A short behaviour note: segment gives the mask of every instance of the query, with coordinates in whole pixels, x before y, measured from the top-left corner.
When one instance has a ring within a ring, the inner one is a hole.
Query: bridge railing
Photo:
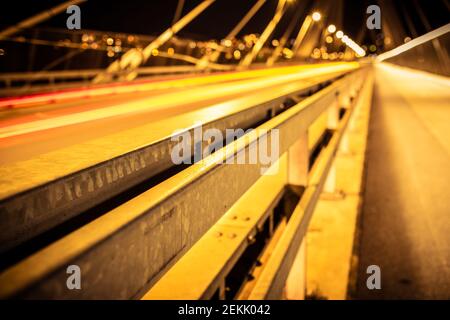
[[[357,64],[348,64],[339,70],[287,85],[274,86],[269,90],[224,104],[171,119],[193,140],[195,133],[195,121],[203,122],[203,129],[217,129],[224,134],[227,128],[257,128],[191,166],[173,166],[171,155],[176,143],[171,139],[171,123],[165,122],[152,129],[165,135],[131,151],[123,145],[102,144],[105,152],[97,156],[82,150],[72,150],[78,157],[75,164],[63,168],[56,163],[52,177],[30,179],[18,188],[5,189],[0,199],[2,254],[6,257],[0,277],[0,297],[43,298],[127,299],[132,298],[238,298],[240,294],[250,298],[279,298],[286,283],[288,273],[296,258],[319,194],[322,189],[339,143],[351,118],[355,103],[371,85],[368,68],[358,68]],[[250,159],[253,146],[265,141],[273,152],[273,140],[280,154],[275,166],[270,167],[266,175],[261,175],[264,164],[259,160],[255,163],[228,165],[227,160],[241,156]],[[66,286],[68,265],[78,265],[82,272],[83,290],[68,290]],[[248,284],[241,276],[261,264],[261,259],[264,263],[255,284]],[[13,169],[12,181],[20,178],[26,170],[20,165]],[[179,297],[182,288],[190,288],[191,292]],[[211,147],[212,141],[203,141],[202,149]],[[42,167],[52,159],[40,159]],[[185,260],[201,262],[190,266]],[[105,200],[120,204],[105,205]],[[207,240],[212,233],[216,242]],[[189,285],[194,281],[196,290]]]

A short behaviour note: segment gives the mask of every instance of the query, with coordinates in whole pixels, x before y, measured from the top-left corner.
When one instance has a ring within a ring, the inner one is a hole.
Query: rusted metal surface
[[[195,120],[202,122],[204,129],[217,128],[223,132],[227,128],[247,128],[267,119],[269,113],[276,114],[282,110],[281,104],[289,97],[301,94],[316,87],[326,79],[327,81],[354,68],[353,66],[343,72],[319,78],[280,86],[268,91],[233,100],[227,104],[221,104],[158,123],[158,127],[149,127],[150,132],[132,130],[123,133],[116,140],[109,137],[71,147],[31,160],[9,166],[0,167],[2,175],[1,184],[5,186],[0,192],[0,252],[4,252],[105,201],[173,166],[170,155],[173,147],[176,143],[170,140],[173,131],[181,127],[192,135]]]
[[[285,154],[279,160],[277,167],[279,171],[273,174],[261,177],[208,231],[174,266],[146,293],[142,299],[147,300],[181,299],[185,300],[210,299],[225,282],[225,278],[250,243],[252,238],[263,226],[267,219],[270,219],[273,209],[282,194],[287,181],[287,158]],[[191,275],[186,278],[186,274]]]
[[[351,107],[338,124],[337,129],[327,147],[322,151],[321,155],[312,169],[309,184],[304,193],[287,226],[280,240],[276,245],[270,259],[258,279],[252,292],[248,299],[281,299],[289,273],[301,244],[306,234],[308,225],[326,179],[343,135],[350,119],[353,110]],[[361,84],[361,77],[354,78],[355,83]],[[370,83],[366,85],[365,90],[373,84]]]
[[[0,297],[90,299],[123,299],[140,297],[144,293],[191,247],[261,176],[261,164],[224,165],[219,163],[241,152],[248,158],[250,145],[267,137],[269,146],[272,133],[262,133],[258,130],[258,134],[249,140],[245,136],[232,143],[230,148],[223,148],[202,161],[195,164],[81,228],[4,272],[0,277]],[[261,125],[258,129],[280,129],[280,154],[284,153],[312,123],[316,119],[323,113],[336,98],[336,94],[346,85],[351,78],[343,78]],[[79,265],[82,271],[83,290],[67,290],[66,285],[66,267],[71,264]],[[236,123],[228,123],[227,126],[234,127]]]
[[[252,230],[256,229],[260,219],[254,219],[254,214],[263,216],[268,209],[267,203],[274,203],[280,188],[288,182],[301,185],[307,185],[307,179],[303,178],[304,175],[308,176],[307,167],[308,151],[302,144],[302,153],[298,154],[298,144],[305,143],[308,139],[304,136],[291,146],[287,154],[293,152],[295,156],[289,155],[289,162],[299,166],[294,170],[289,165],[281,171],[281,177],[272,181],[260,179],[255,184],[195,245],[177,264],[173,267],[144,295],[143,299],[210,299],[225,282],[227,274],[238,258],[250,244],[248,238]],[[329,162],[333,160],[337,142],[336,137],[321,155],[311,175],[311,186],[305,194],[294,216],[294,220],[300,216],[303,225],[301,230],[298,230],[300,237],[307,225],[319,193],[323,183],[322,179],[328,169]],[[280,269],[275,272],[273,280],[276,284],[270,290],[275,292],[266,292],[259,296],[251,288],[249,294],[259,299],[267,293],[272,298],[280,298],[290,267],[294,261],[298,241],[296,237],[291,246],[284,252],[286,256]],[[230,220],[230,216],[241,215],[251,216],[253,218],[247,224],[243,223],[237,224]],[[261,290],[261,283],[256,275],[257,286],[255,290]],[[274,248],[279,239],[274,239],[270,242]],[[256,199],[260,194],[264,194],[264,199]],[[340,132],[345,129],[341,128],[335,135],[340,137]],[[295,171],[303,168],[303,175]],[[274,186],[281,181],[282,185],[278,187]],[[230,233],[236,236],[233,238],[229,237]],[[292,179],[291,173],[298,178]],[[264,271],[265,266],[264,262],[261,267]],[[300,211],[302,210],[307,211],[307,215]],[[263,185],[265,190],[259,190]],[[272,252],[266,254],[271,257]],[[186,273],[192,276],[186,277]],[[343,122],[347,122],[346,117]],[[269,286],[265,287],[268,291]]]

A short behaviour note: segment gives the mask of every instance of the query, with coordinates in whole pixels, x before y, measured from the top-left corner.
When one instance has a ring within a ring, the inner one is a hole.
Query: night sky
[[[281,37],[297,10],[301,12],[290,38],[295,38],[301,25],[307,15],[316,10],[322,13],[323,17],[321,21],[325,26],[332,23],[361,45],[367,48],[376,43],[379,47],[379,53],[384,50],[382,46],[384,34],[390,27],[393,47],[402,44],[407,37],[413,38],[450,22],[450,0],[290,0],[285,14],[269,40]],[[81,27],[83,31],[92,30],[106,32],[157,36],[169,27],[173,20],[178,0],[132,0],[122,1],[100,0],[89,0],[81,5]],[[82,55],[80,50],[41,45],[35,46],[31,44],[11,41],[0,41],[0,72],[16,72],[41,70],[106,68],[117,56],[107,57],[104,51],[86,50]],[[178,38],[204,41],[215,39],[219,40],[224,38],[254,4],[257,0],[217,0],[177,35]],[[62,0],[3,0],[0,5],[0,30],[12,25],[63,2]],[[59,15],[15,35],[20,38],[55,39],[55,34],[59,34],[59,38],[70,40],[74,33],[66,28],[67,13],[63,12]],[[238,37],[252,33],[261,33],[274,14],[278,0],[268,0],[240,33]],[[371,4],[378,4],[381,8],[381,14],[384,19],[381,30],[368,30],[365,25],[367,17],[366,8]],[[188,13],[203,0],[185,0],[182,16]],[[77,54],[70,58],[71,53]],[[386,18],[390,12],[390,19]],[[160,62],[151,60],[156,64]],[[171,63],[175,61],[165,61]]]
[[[82,28],[96,30],[155,35],[159,34],[171,24],[178,0],[130,0],[124,1],[90,0],[81,5],[82,15]],[[210,39],[221,39],[237,23],[250,8],[256,0],[218,0],[181,32],[180,36],[203,40]],[[0,24],[2,28],[62,2],[53,0],[4,0],[1,5]],[[366,16],[365,10],[369,4],[377,4],[378,0],[344,0],[343,30],[348,34],[354,36],[365,22]],[[447,0],[416,0],[424,12],[433,29],[449,22],[449,9]],[[426,30],[419,18],[414,5],[414,0],[383,0],[396,11],[399,21],[406,27],[405,15],[410,16],[418,33],[423,34]],[[241,34],[261,32],[274,13],[277,0],[268,0],[246,27]],[[306,11],[310,12],[328,1],[296,0],[290,3],[290,11],[280,23],[280,27],[273,36],[278,36],[289,22],[290,13],[299,8],[305,2]],[[47,26],[58,28],[64,28],[67,15],[61,13],[59,16],[41,24],[40,27]],[[185,0],[183,15],[201,2],[201,0]],[[328,0],[333,3],[329,14],[335,13],[337,0]]]

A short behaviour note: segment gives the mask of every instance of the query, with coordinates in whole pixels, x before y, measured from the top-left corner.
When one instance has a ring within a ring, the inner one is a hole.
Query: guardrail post
[[[349,137],[350,133],[354,131],[356,127],[356,120],[358,117],[358,108],[354,108],[351,115],[349,120],[348,127],[343,134],[339,149],[340,153],[343,154],[349,154],[350,152],[350,141]]]
[[[308,133],[306,130],[295,143],[289,148],[288,153],[288,183],[292,185],[302,186],[306,186],[308,183],[309,157],[308,138]]]
[[[308,132],[309,131],[305,131],[296,142],[292,145],[288,151],[288,180],[290,185],[307,186],[308,182],[309,164]],[[300,246],[286,281],[285,288],[285,298],[293,300],[304,300],[306,292],[306,238],[303,238]]]
[[[356,119],[358,116],[358,109],[355,105],[349,120],[348,128],[344,133],[340,145],[339,150],[342,154],[346,154],[350,153],[349,133],[355,130],[356,123]],[[358,93],[361,86],[360,78],[355,78],[350,85],[349,90],[349,102],[351,104],[351,99],[355,99]]]
[[[345,132],[342,137],[340,144],[339,149],[340,154],[349,154],[350,152],[350,146],[348,132]]]
[[[323,189],[322,193],[334,194],[336,190],[336,170],[334,160],[329,170],[329,172],[325,183]]]
[[[359,116],[359,108],[356,108],[356,104],[352,114],[349,120],[348,129],[350,132],[355,130],[356,128],[356,120]]]
[[[346,94],[341,91],[336,94],[336,99],[329,108],[328,115],[328,120],[327,127],[329,130],[333,130],[337,129],[339,122],[339,114],[340,108],[342,104],[342,96]],[[335,193],[336,177],[335,167],[334,162],[330,168],[325,184],[323,188],[323,193],[328,193],[332,194]]]
[[[339,108],[343,108],[347,109],[349,108],[351,104],[351,100],[352,90],[350,85],[342,91],[339,96]]]
[[[339,95],[338,93],[335,100],[331,105],[328,110],[328,114],[327,127],[328,129],[333,130],[337,129],[339,121],[339,107],[340,109],[339,103]]]

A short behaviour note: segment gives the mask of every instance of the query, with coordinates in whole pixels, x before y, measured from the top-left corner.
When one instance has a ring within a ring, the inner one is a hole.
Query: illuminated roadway
[[[368,148],[367,174],[362,213],[362,228],[360,242],[359,278],[356,298],[421,299],[449,299],[450,259],[450,193],[449,189],[450,171],[450,80],[443,78],[386,64],[376,67],[376,81],[374,101],[372,108]],[[381,290],[368,290],[366,286],[366,270],[368,265],[378,265],[381,269]]]
[[[376,65],[376,83],[368,146],[367,175],[361,219],[361,231],[359,253],[359,274],[356,298],[448,298],[450,271],[450,206],[448,186],[450,179],[450,137],[449,80],[416,71],[411,71],[387,64]],[[129,86],[106,88],[100,94],[86,98],[86,92],[80,91],[70,92],[61,96],[55,95],[39,96],[38,102],[30,100],[31,108],[19,108],[25,101],[14,101],[18,104],[11,110],[0,113],[0,164],[6,164],[31,158],[47,152],[141,126],[150,124],[159,120],[250,94],[264,91],[281,84],[307,80],[310,76],[321,77],[315,66],[309,72],[304,69],[299,72],[286,72],[281,68],[244,75],[227,73],[219,75],[207,75],[137,84],[136,88]],[[366,268],[370,265],[377,265],[381,267],[383,291],[368,291],[366,285]]]
[[[109,87],[95,91],[87,98],[88,93],[81,91],[71,91],[61,94],[32,97],[27,100],[0,101],[0,106],[6,107],[8,103],[15,104],[13,109],[0,114],[0,164],[4,164],[24,160],[40,154],[128,129],[151,123],[158,120],[250,94],[281,84],[301,80],[306,80],[313,74],[316,78],[321,76],[321,69],[316,67],[290,67],[215,75],[194,77],[139,84],[135,86]],[[334,71],[336,67],[332,65],[328,67],[324,65],[323,73]],[[51,99],[60,99],[55,102]]]

